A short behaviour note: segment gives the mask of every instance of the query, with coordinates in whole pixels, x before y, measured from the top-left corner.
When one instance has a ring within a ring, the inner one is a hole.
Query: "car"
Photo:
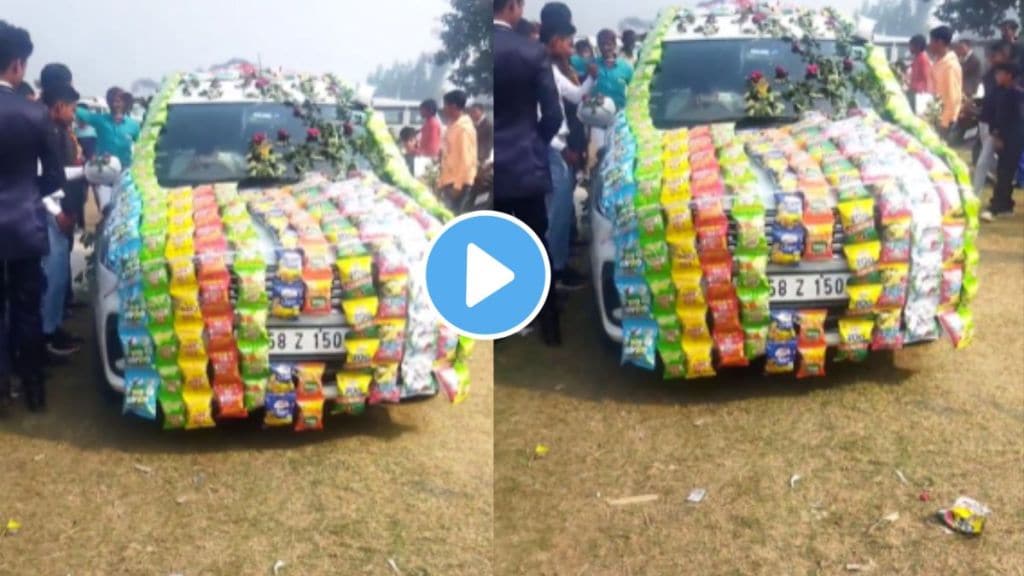
[[[252,147],[268,139],[315,140],[298,110],[308,105],[317,108],[325,121],[340,126],[337,82],[332,76],[318,77],[283,75],[270,85],[253,87],[253,79],[223,70],[171,78],[156,99],[136,151],[135,166],[114,184],[111,199],[103,207],[97,234],[92,288],[98,376],[111,392],[122,395],[131,385],[125,381],[129,365],[124,346],[125,304],[122,300],[126,273],[118,242],[123,243],[124,213],[142,175],[148,175],[168,197],[205,189],[208,200],[224,191],[238,194],[250,214],[255,232],[248,258],[262,259],[266,269],[267,294],[272,294],[285,245],[277,230],[256,214],[251,193],[282,192],[288,197],[292,188],[326,187],[337,183],[312,174],[328,167],[318,163],[309,167],[310,173],[297,174],[290,168],[283,175],[252,177]],[[381,115],[375,112],[368,97],[353,90],[346,104],[345,131],[358,140],[341,182],[355,190],[363,185],[363,196],[373,193],[372,202],[391,202],[405,225],[417,227],[424,247],[427,231],[450,216],[426,188],[409,175]],[[349,366],[351,358],[347,340],[357,330],[342,308],[343,288],[331,245],[324,259],[331,271],[323,286],[330,299],[318,315],[306,314],[306,307],[294,318],[277,317],[272,311],[266,325],[270,363],[324,363],[323,396],[328,402],[342,395],[332,376]],[[230,304],[235,314],[241,288],[239,274],[231,261],[241,257],[233,252],[224,252],[230,272]],[[440,390],[438,386],[402,391],[402,398],[434,395]],[[200,270],[206,254],[196,247],[195,267]],[[445,332],[453,354],[457,338]],[[315,77],[313,92],[301,85]],[[374,246],[373,254],[381,266],[381,257]],[[298,265],[308,271],[309,259]],[[413,296],[409,296],[409,310],[413,309]],[[311,92],[318,102],[309,104]],[[212,338],[207,325],[206,340]],[[398,239],[401,230],[391,232]],[[405,343],[404,331],[398,341]],[[409,292],[413,291],[410,273]]]
[[[656,48],[661,57],[646,62],[650,69],[649,112],[655,129],[663,131],[722,123],[735,123],[736,134],[799,122],[800,116],[788,108],[775,118],[748,116],[745,98],[752,74],[759,69],[769,76],[778,66],[791,77],[803,77],[806,63],[793,47],[790,34],[766,35],[735,11],[718,7],[675,13],[669,22],[663,22],[661,35],[648,39],[645,54]],[[826,332],[828,346],[836,346],[840,340],[837,328],[837,318],[845,313],[849,300],[847,285],[852,273],[842,251],[844,236],[833,190],[830,204],[835,214],[834,257],[825,261],[803,261],[794,265],[768,264],[771,310],[828,309]],[[616,282],[615,224],[606,211],[603,169],[594,169],[589,190],[591,239],[588,251],[598,317],[605,336],[614,343],[623,342],[623,310]],[[769,239],[775,215],[775,194],[780,190],[764,168],[755,163],[756,183],[764,202]],[[835,54],[837,38],[822,16],[818,21],[816,40],[823,54]],[[866,64],[871,47],[869,41],[856,38],[852,48],[859,69]],[[728,195],[723,203],[729,220],[729,251],[735,250],[736,228]],[[909,106],[896,87],[888,94],[889,106]],[[870,96],[859,92],[855,96],[859,108],[872,109]],[[796,14],[779,17],[796,31]],[[647,87],[631,86],[630,99]],[[604,149],[599,154],[602,168],[609,155]],[[630,105],[627,101],[625,117],[629,116]]]

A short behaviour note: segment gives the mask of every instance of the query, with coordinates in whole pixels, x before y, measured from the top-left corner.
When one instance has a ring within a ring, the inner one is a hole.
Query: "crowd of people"
[[[537,321],[544,341],[551,346],[562,343],[556,292],[584,287],[585,276],[571,267],[570,258],[576,225],[574,194],[603,145],[603,130],[583,126],[576,111],[588,99],[597,97],[610,99],[618,110],[625,106],[627,85],[632,81],[638,38],[635,32],[626,30],[620,39],[612,29],[601,30],[597,37],[597,57],[589,40],[578,40],[570,7],[559,1],[543,5],[538,23],[523,18],[525,0],[494,0],[494,90],[495,208],[521,219],[544,241],[551,262],[553,287]]]
[[[410,172],[421,177],[426,170],[420,162],[440,164],[437,191],[439,197],[452,212],[461,214],[474,208],[475,190],[480,190],[490,185],[484,180],[483,170],[490,160],[493,147],[493,126],[482,103],[468,104],[468,95],[463,90],[453,90],[444,95],[440,110],[436,101],[432,99],[423,100],[419,108],[422,125],[419,130],[410,126],[403,127],[399,132],[399,141]],[[442,118],[447,127],[442,126]]]
[[[911,98],[917,100],[923,95],[936,99],[940,108],[938,127],[943,136],[956,144],[969,126],[977,124],[980,144],[973,176],[973,186],[977,195],[981,196],[995,162],[996,181],[991,200],[981,216],[985,222],[1012,213],[1014,206],[1012,194],[1024,151],[1024,49],[1019,38],[1019,22],[1007,20],[1000,24],[1001,38],[984,46],[985,60],[976,52],[975,43],[967,37],[954,40],[954,31],[946,25],[930,30],[928,40],[922,35],[915,35],[908,41],[912,60],[905,76],[906,85]]]
[[[84,166],[92,154],[116,157],[124,169],[131,165],[132,143],[139,134],[139,125],[126,115],[134,100],[129,93],[114,87],[107,94],[110,113],[97,113],[80,106],[71,70],[61,63],[48,64],[41,69],[38,97],[26,76],[27,65],[34,48],[29,32],[0,20],[0,203],[4,207],[0,212],[0,259],[0,412],[7,411],[15,395],[23,392],[29,409],[35,412],[46,408],[45,365],[77,353],[81,342],[62,327],[72,301],[70,256],[76,230],[83,227],[87,187]],[[18,374],[22,391],[12,388],[13,375]]]

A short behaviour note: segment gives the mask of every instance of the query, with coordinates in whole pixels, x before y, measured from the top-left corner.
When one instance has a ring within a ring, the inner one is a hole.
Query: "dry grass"
[[[495,523],[496,573],[541,575],[716,574],[846,574],[848,563],[867,565],[874,574],[1024,574],[1024,278],[1024,218],[1020,215],[982,228],[982,290],[976,307],[977,339],[970,349],[955,353],[947,341],[901,352],[892,360],[876,356],[863,366],[832,366],[827,379],[812,381],[763,377],[753,372],[730,372],[711,382],[664,383],[651,373],[617,367],[616,353],[600,341],[590,293],[574,297],[568,306],[566,347],[549,351],[533,339],[515,339],[497,344]],[[993,511],[984,535],[974,539],[948,534],[933,521],[935,510],[965,494],[988,504]],[[658,493],[655,503],[610,507],[606,499]],[[707,499],[696,505],[684,502],[691,488],[707,488]],[[868,529],[891,511],[900,513],[897,522]],[[533,447],[540,442],[551,447],[546,458],[533,458]],[[795,473],[803,478],[791,489],[789,483]],[[918,499],[928,489],[932,501]]]
[[[372,411],[360,418],[330,418],[324,433],[296,434],[289,431],[262,431],[255,422],[195,433],[163,433],[150,423],[122,417],[116,405],[102,399],[90,376],[88,354],[53,373],[50,411],[42,417],[21,410],[0,423],[0,443],[5,447],[0,477],[0,519],[17,518],[24,526],[18,535],[0,538],[0,574],[151,575],[266,575],[278,559],[286,563],[280,575],[345,574],[394,574],[387,561],[392,558],[403,575],[491,573],[493,457],[493,379],[491,346],[481,344],[473,360],[474,382],[471,397],[457,408],[440,399]],[[78,333],[89,333],[85,315],[73,325]]]

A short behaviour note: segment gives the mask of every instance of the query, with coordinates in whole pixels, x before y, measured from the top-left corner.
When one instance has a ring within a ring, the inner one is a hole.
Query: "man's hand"
[[[998,136],[994,136],[993,139],[994,147],[996,151],[1002,151],[1005,145],[1004,140]]]
[[[63,234],[68,235],[73,233],[75,226],[75,220],[63,211],[55,216],[56,223],[59,229]]]
[[[587,72],[589,76],[596,79],[598,75],[599,71],[597,64],[593,62],[589,62],[587,66]]]

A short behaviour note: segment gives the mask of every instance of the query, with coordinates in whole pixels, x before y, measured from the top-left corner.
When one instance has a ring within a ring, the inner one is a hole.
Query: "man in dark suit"
[[[550,62],[542,45],[515,33],[514,28],[522,17],[525,0],[494,0],[494,89],[495,99],[494,122],[494,205],[496,210],[515,216],[532,229],[541,240],[545,239],[548,225],[545,198],[552,190],[548,154],[549,145],[563,123],[563,114]],[[543,338],[548,345],[558,345],[562,342],[554,289],[552,289],[539,317]]]
[[[0,208],[0,326],[8,325],[10,342],[1,342],[0,356],[5,363],[15,359],[30,410],[37,411],[46,407],[42,368],[43,358],[41,300],[44,284],[41,259],[49,250],[44,197],[64,187],[64,174],[46,107],[17,95],[16,90],[23,82],[28,59],[34,49],[29,34],[24,30],[0,21]],[[9,376],[0,375],[0,403],[9,401]],[[16,343],[17,350],[12,350],[11,342]]]

